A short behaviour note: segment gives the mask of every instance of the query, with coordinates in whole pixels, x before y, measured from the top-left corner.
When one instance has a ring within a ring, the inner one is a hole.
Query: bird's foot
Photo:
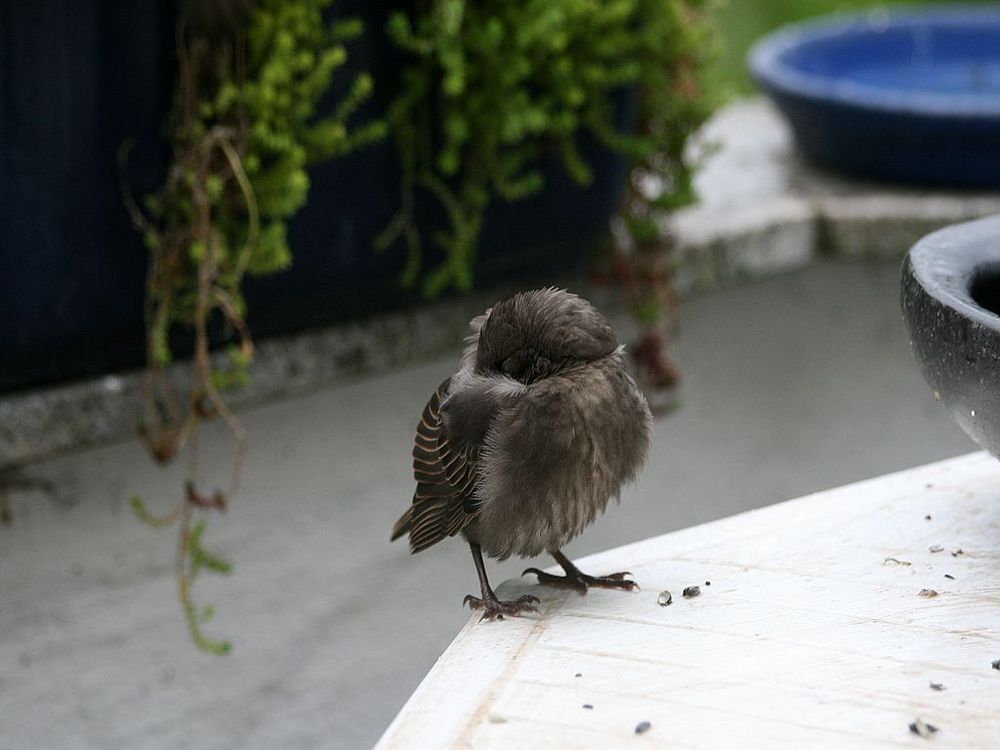
[[[588,575],[577,570],[564,575],[558,575],[547,573],[537,568],[528,568],[521,575],[525,575],[531,573],[537,576],[539,584],[551,586],[576,589],[583,596],[590,587],[617,589],[630,591],[639,589],[638,583],[625,577],[632,574],[628,572],[615,573],[600,577]]]
[[[464,598],[463,604],[469,604],[471,610],[484,610],[480,621],[486,620],[503,619],[505,615],[510,616],[518,616],[523,612],[539,612],[536,604],[540,601],[538,597],[530,595],[525,595],[515,600],[503,601],[491,596],[484,598],[475,597],[470,594]]]

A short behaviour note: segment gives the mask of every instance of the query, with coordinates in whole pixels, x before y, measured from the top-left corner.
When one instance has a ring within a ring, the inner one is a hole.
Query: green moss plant
[[[485,210],[494,199],[517,201],[541,191],[545,185],[539,157],[556,153],[572,179],[584,186],[592,180],[592,170],[579,149],[584,131],[606,146],[629,155],[637,164],[654,163],[668,186],[656,200],[662,205],[690,200],[690,170],[681,157],[685,138],[707,113],[697,79],[709,35],[702,16],[702,0],[523,0],[418,0],[410,13],[397,12],[388,20],[387,33],[409,56],[401,91],[387,114],[403,171],[400,211],[376,242],[383,249],[401,238],[409,251],[402,277],[405,284],[421,283],[425,295],[434,296],[449,287],[464,291],[472,286],[474,263]],[[427,192],[442,208],[446,225],[430,238],[443,260],[433,268],[425,269],[423,237],[414,209],[416,192]],[[623,91],[640,96],[640,124],[634,131],[622,132],[616,127],[615,98]]]

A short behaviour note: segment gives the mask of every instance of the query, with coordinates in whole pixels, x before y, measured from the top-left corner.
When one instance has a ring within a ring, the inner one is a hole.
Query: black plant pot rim
[[[927,235],[915,244],[909,253],[908,260],[914,278],[929,295],[966,318],[1000,334],[1000,315],[983,306],[975,297],[976,284],[988,278],[1000,282],[1000,214],[975,221],[950,226]]]

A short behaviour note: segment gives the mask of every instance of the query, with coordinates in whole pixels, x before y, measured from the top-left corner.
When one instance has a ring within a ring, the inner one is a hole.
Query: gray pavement
[[[212,519],[205,543],[236,563],[232,577],[199,579],[195,597],[218,611],[207,632],[232,638],[235,649],[224,659],[200,654],[188,642],[176,601],[172,573],[174,535],[139,526],[127,507],[129,495],[140,492],[151,506],[164,506],[183,481],[181,467],[162,470],[150,464],[135,440],[29,466],[26,473],[55,482],[57,497],[27,491],[12,495],[13,526],[0,528],[0,748],[357,748],[372,744],[468,616],[459,603],[477,584],[467,549],[455,540],[411,558],[402,543],[388,545],[388,530],[412,494],[408,457],[413,427],[427,396],[456,363],[449,358],[252,409],[242,416],[251,442],[242,494],[223,519]],[[657,421],[653,454],[640,479],[596,525],[566,550],[573,557],[848,482],[975,449],[932,398],[910,357],[898,311],[896,264],[824,263],[787,275],[686,299],[676,354],[684,373],[681,410]],[[230,447],[220,430],[203,439],[203,465],[224,481]],[[526,563],[490,564],[494,583],[518,574]]]

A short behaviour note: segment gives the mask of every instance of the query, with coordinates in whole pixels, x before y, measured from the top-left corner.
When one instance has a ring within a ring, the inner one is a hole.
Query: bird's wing
[[[413,469],[417,485],[412,504],[394,526],[391,537],[392,541],[409,531],[411,551],[415,553],[433,545],[445,537],[457,534],[470,522],[477,507],[474,491],[477,483],[476,457],[472,448],[460,449],[450,443],[441,418],[440,405],[448,391],[450,378],[440,385],[427,403],[417,427],[413,451]]]

